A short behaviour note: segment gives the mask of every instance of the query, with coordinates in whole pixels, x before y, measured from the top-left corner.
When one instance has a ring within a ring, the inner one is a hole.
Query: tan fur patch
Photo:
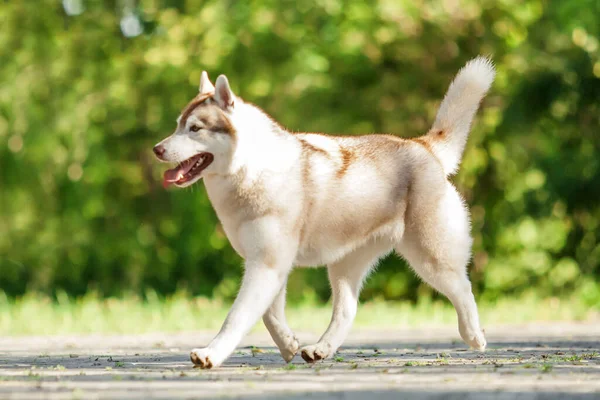
[[[208,104],[209,105],[197,107],[192,113],[196,118],[204,124],[206,128],[214,132],[228,134],[232,136],[235,136],[236,131],[226,114],[216,105]]]
[[[355,158],[355,154],[346,148],[341,146],[340,150],[342,159],[342,164],[340,168],[336,173],[337,178],[342,178]]]
[[[181,114],[181,118],[180,122],[181,126],[185,126],[187,120],[191,114],[199,105],[203,103],[208,99],[213,97],[213,93],[207,93],[205,94],[200,94],[190,101]]]
[[[315,146],[305,140],[301,139],[299,139],[301,144],[303,148],[303,153],[307,152],[311,152],[318,153],[327,157],[328,158],[330,158],[330,154],[325,150]]]
[[[199,95],[189,103],[184,110],[181,117],[180,123],[182,127],[186,125],[187,120],[193,115],[204,124],[207,129],[213,132],[228,134],[235,138],[235,129],[227,116],[222,109],[212,102],[208,101],[212,96],[211,92],[209,94]]]
[[[433,150],[431,146],[431,140],[443,139],[443,135],[446,133],[442,130],[439,130],[434,137],[427,135],[415,138],[407,139],[413,142],[417,143],[425,148],[436,160],[441,166],[442,162]]]
[[[425,147],[429,152],[433,154],[431,147],[431,146],[427,140],[426,140],[422,137],[418,137],[416,138],[412,138],[408,139],[419,144]]]

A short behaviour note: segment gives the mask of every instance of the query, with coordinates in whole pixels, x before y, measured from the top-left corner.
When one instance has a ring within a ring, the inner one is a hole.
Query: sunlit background
[[[584,310],[600,309],[600,47],[599,1],[479,0],[278,1],[124,0],[26,0],[0,2],[0,300],[6,304],[34,294],[50,301],[91,297],[212,298],[226,303],[235,297],[242,273],[241,260],[229,246],[201,183],[188,190],[164,190],[161,186],[161,166],[153,158],[151,146],[173,131],[180,109],[195,95],[202,69],[213,78],[225,72],[237,94],[263,108],[289,130],[357,134],[382,132],[414,137],[427,131],[451,78],[467,60],[479,54],[490,55],[498,68],[497,78],[476,119],[459,175],[453,178],[471,208],[474,246],[470,272],[477,298],[486,305],[503,298],[551,299],[551,304],[575,298]],[[399,257],[389,256],[367,282],[362,301],[437,299],[437,295],[417,278]],[[331,295],[324,269],[295,271],[289,284],[290,304],[325,303]]]

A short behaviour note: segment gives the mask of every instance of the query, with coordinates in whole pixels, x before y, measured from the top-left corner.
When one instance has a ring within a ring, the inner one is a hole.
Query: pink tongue
[[[184,162],[176,167],[168,170],[164,172],[163,179],[163,187],[166,188],[173,183],[178,181],[192,168],[196,161],[197,160],[193,159]]]
[[[166,188],[173,183],[179,180],[183,174],[183,168],[182,168],[178,166],[178,167],[165,171],[163,177],[163,187]]]

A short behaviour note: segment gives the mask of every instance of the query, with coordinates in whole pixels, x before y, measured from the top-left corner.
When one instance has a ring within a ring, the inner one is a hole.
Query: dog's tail
[[[491,61],[487,58],[480,56],[470,61],[460,70],[451,84],[440,106],[434,123],[430,131],[420,139],[428,144],[432,151],[439,158],[446,176],[455,173],[458,169],[466,143],[472,121],[481,101],[490,87],[495,77],[495,70]]]

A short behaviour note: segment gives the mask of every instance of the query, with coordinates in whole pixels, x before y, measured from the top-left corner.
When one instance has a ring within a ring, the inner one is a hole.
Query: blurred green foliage
[[[492,301],[502,295],[578,296],[591,306],[600,306],[600,48],[600,3],[596,0],[565,1],[521,0],[379,0],[371,2],[328,0],[287,1],[145,0],[23,0],[0,2],[0,289],[12,297],[28,291],[82,295],[90,291],[113,295],[152,289],[165,295],[180,290],[226,299],[235,295],[241,273],[241,260],[230,248],[200,183],[191,190],[164,191],[160,185],[161,167],[152,157],[151,146],[173,131],[178,112],[196,92],[201,70],[207,69],[212,77],[225,72],[237,93],[260,106],[291,130],[358,133],[388,132],[410,137],[426,133],[452,76],[472,56],[489,53],[497,63],[498,77],[476,120],[460,173],[453,179],[471,207],[475,242],[471,275],[479,296]],[[366,285],[362,298],[409,299],[433,293],[395,256],[387,258]],[[330,296],[325,270],[294,271],[289,290],[294,300],[324,300]]]

